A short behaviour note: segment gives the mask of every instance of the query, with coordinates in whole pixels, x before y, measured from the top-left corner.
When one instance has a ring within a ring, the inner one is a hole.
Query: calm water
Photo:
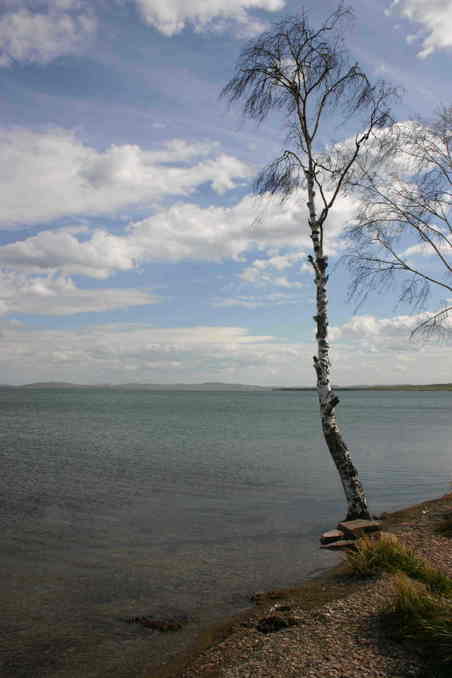
[[[2,678],[120,678],[152,676],[152,667],[188,645],[197,631],[212,620],[247,607],[250,594],[256,591],[297,584],[338,557],[318,550],[318,535],[344,517],[344,502],[336,473],[321,439],[315,394],[308,392],[210,393],[89,390],[0,390],[0,446],[1,598],[0,633]],[[342,392],[338,414],[374,512],[394,509],[445,493],[452,478],[452,392]],[[182,633],[161,635],[122,621],[125,616],[189,613],[192,621]]]

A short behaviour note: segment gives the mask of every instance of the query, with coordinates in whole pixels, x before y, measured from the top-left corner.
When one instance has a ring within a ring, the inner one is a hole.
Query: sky
[[[319,25],[338,4],[327,0],[308,0],[303,4],[290,0],[0,0],[0,384],[20,384],[38,381],[69,381],[87,384],[137,382],[170,383],[216,381],[275,386],[314,385],[314,286],[307,260],[309,249],[304,195],[293,195],[286,204],[256,199],[252,187],[257,172],[279,154],[286,134],[282,118],[270,117],[259,125],[244,118],[239,107],[230,107],[218,96],[233,72],[241,50],[274,22],[305,9],[313,25]],[[409,334],[419,321],[419,310],[397,303],[397,292],[370,295],[359,308],[346,298],[350,279],[340,260],[344,245],[340,234],[353,218],[354,202],[342,196],[330,217],[327,236],[330,259],[330,336],[332,347],[332,379],[337,385],[452,382],[450,342],[410,340]],[[356,15],[347,35],[347,48],[372,80],[383,77],[405,92],[394,110],[399,121],[432,116],[439,105],[451,105],[452,0],[358,0],[349,3]],[[427,311],[442,301],[436,292],[428,301]]]

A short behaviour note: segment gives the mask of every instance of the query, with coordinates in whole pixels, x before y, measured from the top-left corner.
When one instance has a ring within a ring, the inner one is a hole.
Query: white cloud
[[[297,196],[293,195],[283,206],[276,200],[263,198],[260,202],[248,195],[232,207],[201,207],[192,203],[176,204],[141,221],[129,224],[124,235],[115,235],[100,229],[89,230],[77,227],[43,231],[34,236],[0,247],[0,265],[32,273],[57,272],[67,275],[79,274],[101,279],[109,277],[114,271],[125,271],[150,261],[180,261],[186,259],[217,261],[228,259],[240,261],[248,250],[255,249],[270,252],[270,260],[258,260],[241,275],[249,282],[258,282],[267,276],[265,281],[284,287],[299,286],[299,281],[294,281],[281,274],[287,265],[300,260],[300,250],[310,246],[305,209],[306,196],[302,192]],[[340,247],[339,238],[344,227],[349,223],[353,203],[342,197],[328,224],[329,242],[328,253],[337,252]],[[278,250],[292,248],[296,253],[277,255]]]
[[[409,353],[414,353],[420,350],[419,343],[410,339],[410,333],[431,314],[420,313],[411,315],[402,315],[389,318],[379,318],[371,315],[355,316],[342,326],[330,328],[330,338],[332,342],[343,341],[349,341],[359,346],[370,353],[394,352]],[[445,326],[452,329],[452,318],[445,320]]]
[[[435,249],[429,244],[424,242],[412,246],[406,249],[401,255],[402,256],[407,257],[415,255],[422,256],[437,256]],[[452,255],[452,247],[448,244],[443,241],[439,241],[434,244],[438,251],[446,258]]]
[[[288,280],[287,276],[276,275],[275,271],[280,272],[284,270],[292,268],[298,263],[298,273],[302,270],[300,265],[306,258],[306,254],[302,252],[295,252],[290,254],[278,255],[265,259],[257,259],[240,274],[241,281],[259,285],[278,285],[284,287],[301,287],[303,283],[297,280]]]
[[[278,340],[272,336],[253,335],[243,327],[203,326],[171,328],[114,324],[83,327],[79,329],[40,330],[4,324],[1,329],[2,341],[0,364],[3,380],[12,384],[43,380],[67,380],[82,383],[140,381],[171,383],[180,382],[227,381],[268,385],[314,385],[312,357],[315,350],[313,343],[300,343]],[[334,382],[345,385],[364,383],[428,383],[446,381],[445,366],[450,356],[450,346],[437,344],[417,345],[407,339],[407,334],[414,321],[402,318],[371,320],[367,317],[338,328],[332,350]],[[397,342],[407,348],[403,352],[397,346]]]
[[[272,12],[280,10],[285,6],[284,0],[135,0],[144,20],[166,36],[172,36],[183,30],[190,23],[198,32],[210,28],[217,30],[225,28],[224,22],[232,21],[237,24],[241,33],[248,36],[261,32],[265,26],[261,21],[249,15],[249,10],[257,9]]]
[[[239,295],[235,297],[219,298],[212,303],[212,306],[219,308],[224,307],[238,307],[250,309],[260,308],[266,306],[284,305],[288,304],[299,303],[300,299],[293,295],[286,293],[273,293],[259,296],[247,295]]]
[[[88,290],[78,288],[72,280],[66,277],[38,276],[31,276],[9,271],[0,271],[0,315],[24,313],[41,315],[64,316],[88,312],[102,312],[155,303],[159,300],[148,292],[136,289],[104,289]]]
[[[426,317],[425,313],[410,316],[404,315],[388,318],[378,318],[374,316],[357,316],[340,326],[330,328],[329,334],[332,346],[333,382],[344,385],[363,384],[440,383],[450,380],[450,372],[446,369],[450,363],[450,342],[434,340],[429,342],[410,340],[410,332]],[[452,330],[452,320],[448,324]]]
[[[84,48],[96,31],[96,19],[86,4],[72,0],[50,0],[45,3],[40,3],[43,11],[35,11],[31,2],[31,9],[26,8],[27,2],[20,3],[17,10],[5,13],[0,18],[0,66],[6,67],[12,65],[15,61],[26,62],[48,63],[60,56],[77,53]]]
[[[123,271],[131,269],[136,265],[126,240],[101,230],[94,230],[87,241],[81,241],[75,236],[86,233],[86,229],[76,227],[51,231],[43,231],[35,236],[0,247],[0,261],[2,265],[31,273],[41,273],[45,271],[58,272],[67,274],[79,274],[95,278],[102,279],[109,277],[114,271]]]
[[[422,39],[422,48],[418,53],[419,58],[424,58],[430,55],[435,51],[452,47],[452,0],[394,0],[388,12],[389,13],[395,11],[413,22],[420,24],[421,28],[420,32],[415,36],[409,34],[407,40],[411,43],[415,38]]]
[[[57,130],[41,133],[20,129],[0,131],[0,225],[8,227],[19,224],[32,224],[77,214],[107,214],[130,205],[152,205],[166,195],[190,195],[203,183],[210,183],[215,191],[220,194],[234,187],[238,181],[249,178],[252,173],[250,168],[236,158],[220,152],[217,143],[191,143],[181,140],[172,140],[153,152],[134,145],[114,145],[104,151],[99,151],[82,143],[75,135],[65,130]]]
[[[249,195],[232,207],[213,207],[203,208],[191,203],[179,204],[146,219],[129,225],[129,238],[140,258],[176,260],[187,258],[218,260],[229,258],[240,260],[246,251],[254,246],[263,251],[271,250],[273,259],[279,249],[289,247],[298,249],[311,247],[307,222],[305,193],[301,190],[297,195],[293,194],[282,206],[277,200],[265,197],[259,200]],[[354,203],[344,196],[338,201],[337,208],[332,212],[327,226],[330,254],[339,249],[339,237],[346,224],[350,221]],[[279,265],[283,260],[274,259]]]
[[[243,381],[250,384],[257,379],[269,384],[280,383],[281,374],[290,369],[302,379],[312,379],[312,369],[309,363],[303,366],[302,356],[306,348],[300,345],[276,342],[271,336],[249,334],[246,329],[239,327],[216,327],[202,326],[175,328],[155,328],[142,325],[117,325],[87,327],[77,330],[31,330],[27,328],[2,327],[2,351],[0,358],[3,379],[18,383],[44,379],[69,380],[87,383],[133,381],[175,382],[182,381]]]

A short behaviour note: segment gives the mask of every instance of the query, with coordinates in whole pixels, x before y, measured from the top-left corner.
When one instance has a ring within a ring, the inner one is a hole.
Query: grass
[[[425,585],[418,581],[414,581],[406,575],[400,573],[394,576],[393,585],[395,596],[383,614],[383,618],[386,628],[390,630],[392,636],[415,645],[417,650],[423,654],[428,664],[427,675],[431,678],[449,678],[452,674],[452,599],[432,594]]]
[[[440,524],[437,529],[437,532],[443,536],[450,537],[452,537],[452,514],[451,514],[444,518]]]
[[[425,678],[450,678],[452,674],[452,579],[425,563],[414,552],[397,541],[397,538],[374,541],[364,538],[359,541],[356,552],[347,553],[348,566],[352,573],[359,576],[374,576],[386,573],[392,574],[393,595],[382,615],[384,627],[391,637],[408,643],[423,655],[426,666]]]
[[[377,576],[385,572],[390,573],[402,572],[415,580],[423,583],[433,592],[447,596],[452,598],[452,580],[448,576],[429,566],[412,551],[395,540],[383,539],[375,541],[363,537],[358,543],[356,552],[347,552],[347,561],[352,574],[360,576]]]

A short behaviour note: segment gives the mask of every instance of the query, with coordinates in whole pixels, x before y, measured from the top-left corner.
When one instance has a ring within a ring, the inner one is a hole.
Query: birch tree
[[[356,188],[360,195],[361,202],[355,223],[349,232],[356,249],[347,256],[353,275],[351,295],[363,300],[371,290],[382,290],[399,284],[399,301],[406,302],[420,309],[424,308],[433,287],[444,292],[445,300],[441,308],[429,313],[411,334],[440,334],[452,309],[452,106],[440,108],[431,122],[413,121],[395,126],[391,133],[392,153],[383,169],[373,170],[367,169],[356,182]]]
[[[316,289],[316,313],[315,317],[317,352],[313,359],[323,435],[342,482],[347,504],[347,519],[369,518],[367,499],[347,446],[338,427],[336,412],[339,399],[332,386],[328,324],[328,259],[326,252],[329,218],[338,197],[345,189],[352,169],[376,130],[390,122],[388,103],[393,93],[382,83],[372,84],[358,64],[351,60],[344,46],[343,32],[351,19],[351,11],[339,6],[319,28],[312,27],[305,14],[279,22],[244,49],[236,65],[235,73],[221,93],[231,102],[241,101],[245,115],[261,123],[271,112],[285,112],[287,129],[286,147],[278,158],[262,171],[257,180],[256,189],[259,194],[272,194],[281,197],[281,208],[284,209],[284,199],[295,192],[306,205],[306,221],[299,226],[308,230],[312,244],[309,260]],[[333,125],[342,125],[349,138],[348,144],[334,146],[330,152],[325,152],[325,134],[331,131]]]

